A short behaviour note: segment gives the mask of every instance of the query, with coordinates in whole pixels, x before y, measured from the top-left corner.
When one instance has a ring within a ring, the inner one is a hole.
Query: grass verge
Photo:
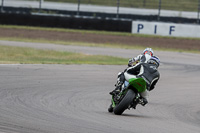
[[[0,64],[88,64],[115,65],[123,65],[127,63],[127,59],[109,56],[95,55],[87,55],[79,53],[65,52],[56,51],[50,50],[39,50],[31,48],[16,47],[10,46],[0,46]]]

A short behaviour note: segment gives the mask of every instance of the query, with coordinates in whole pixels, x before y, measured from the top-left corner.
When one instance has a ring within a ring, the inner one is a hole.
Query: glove
[[[132,65],[135,61],[133,58],[131,59],[129,59],[128,64],[129,67],[133,66]]]

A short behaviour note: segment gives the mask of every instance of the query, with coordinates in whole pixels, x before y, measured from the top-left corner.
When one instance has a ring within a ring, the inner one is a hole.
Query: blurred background
[[[20,10],[21,11],[27,11],[27,9],[33,9],[28,11],[33,12],[37,10],[47,12],[48,10],[48,13],[53,14],[58,13],[59,11],[50,12],[52,11],[50,10],[70,11],[74,11],[72,12],[63,12],[59,14],[78,15],[80,15],[91,16],[91,14],[87,14],[83,12],[93,12],[92,17],[95,17],[96,13],[110,13],[115,14],[115,17],[119,18],[134,19],[134,17],[129,16],[125,16],[128,15],[132,14],[145,15],[157,15],[157,16],[159,20],[159,16],[185,17],[188,18],[196,18],[198,23],[199,21],[200,4],[200,0],[1,0],[1,11],[17,10],[16,7],[25,8]],[[102,14],[101,17],[106,17],[109,15],[107,14]],[[13,8],[11,7],[15,7],[15,9]]]
[[[129,22],[134,20],[167,22],[180,23],[199,24],[200,14],[200,0],[1,0],[0,24],[13,24],[12,20],[15,18],[16,22],[15,24],[22,25],[35,25],[29,22],[21,24],[29,19],[34,22],[36,18],[38,23],[39,19],[41,24],[45,21],[38,17],[44,16],[43,17],[52,16],[51,20],[56,18],[62,26],[57,26],[54,21],[54,25],[57,27],[67,27],[63,26],[62,22],[65,16],[65,22],[70,20],[71,22],[76,23],[73,19],[80,19],[77,21],[82,21],[88,19],[87,22],[96,20],[105,22],[105,20],[115,21],[130,21],[125,25],[130,25]],[[69,27],[66,28],[91,29],[99,29],[97,28],[91,28],[85,25],[83,26],[81,25]],[[118,25],[123,25],[122,22],[118,22]],[[122,31],[130,32],[130,30],[119,30]],[[24,19],[20,21],[18,19]],[[128,26],[127,29],[131,29]],[[11,18],[8,17],[10,14]],[[113,31],[118,31],[117,29]],[[33,21],[33,17],[35,18]]]

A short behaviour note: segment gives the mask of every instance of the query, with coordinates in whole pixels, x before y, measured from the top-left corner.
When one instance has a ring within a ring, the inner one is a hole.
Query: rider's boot
[[[145,106],[148,102],[149,101],[145,98],[140,96],[141,97],[139,97],[135,99],[134,100],[134,101],[131,105],[132,108],[136,109],[136,107],[138,104],[142,104],[140,105]]]
[[[143,106],[145,106],[148,102],[148,100],[146,98],[142,97],[141,96],[139,103]]]
[[[138,106],[139,101],[140,101],[138,96],[135,97],[137,98],[135,98],[133,103],[132,101],[131,107],[135,109],[136,109],[137,104]]]
[[[119,75],[118,76],[117,83],[115,85],[115,89],[109,93],[112,95],[115,95],[120,93],[122,86],[125,80],[124,74],[125,73],[121,72],[117,74]]]
[[[143,106],[145,106],[148,102],[148,91],[146,89],[144,92],[140,93],[140,99],[139,97],[140,101],[139,103]]]

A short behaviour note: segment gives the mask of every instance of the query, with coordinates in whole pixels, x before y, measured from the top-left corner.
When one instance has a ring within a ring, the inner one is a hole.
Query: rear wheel
[[[121,100],[119,104],[117,104],[114,108],[114,114],[119,115],[121,115],[128,107],[135,97],[135,94],[133,90],[129,89],[122,100]]]

